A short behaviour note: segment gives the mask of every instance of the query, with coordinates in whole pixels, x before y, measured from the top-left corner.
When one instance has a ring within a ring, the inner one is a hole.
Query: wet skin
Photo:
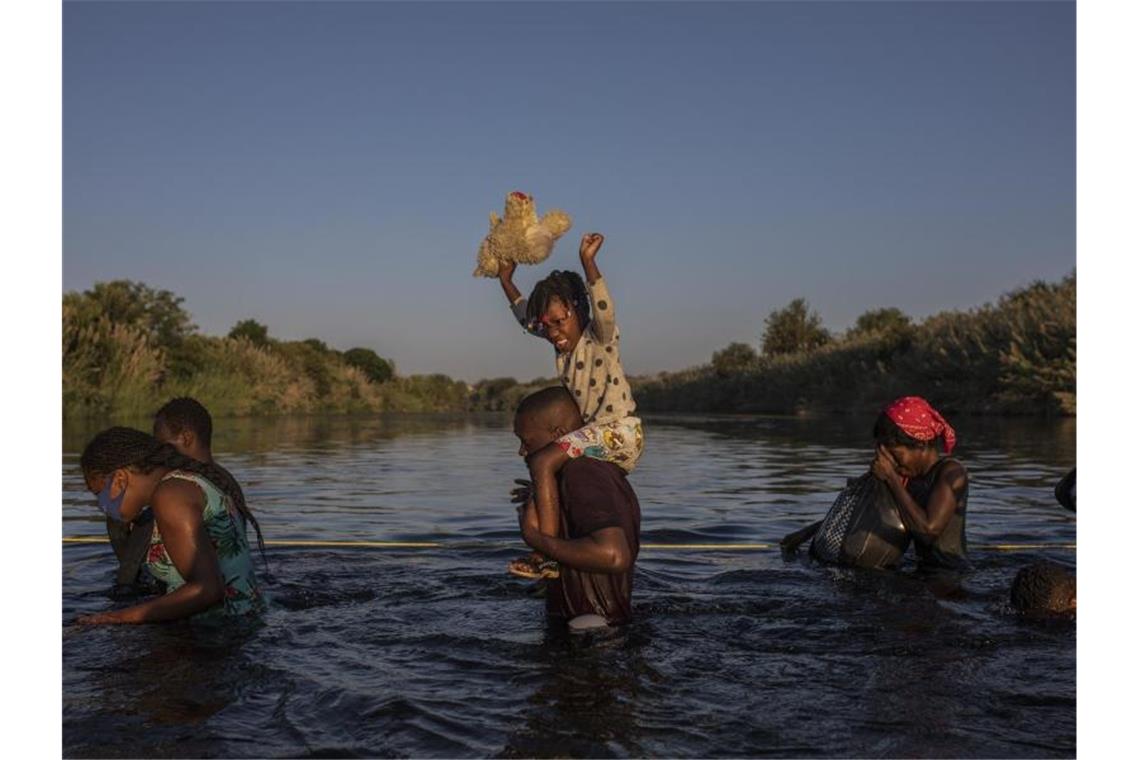
[[[210,447],[203,444],[197,435],[189,428],[176,433],[161,421],[156,420],[153,427],[153,436],[164,443],[172,445],[181,454],[196,460],[209,463],[213,461],[212,454]]]
[[[134,606],[110,612],[80,617],[76,622],[86,624],[114,624],[155,622],[185,618],[209,608],[223,599],[224,585],[216,553],[203,524],[204,494],[198,486],[186,480],[161,480],[171,470],[158,467],[147,474],[125,466],[106,475],[95,473],[83,473],[89,491],[97,497],[111,477],[110,497],[114,499],[125,493],[121,507],[123,520],[134,520],[145,506],[151,505],[168,556],[186,583],[175,591]]]
[[[629,569],[632,561],[623,529],[615,527],[603,528],[579,539],[562,539],[541,529],[533,487],[523,480],[512,493],[514,502],[525,502],[518,508],[520,529],[524,541],[536,551],[569,567],[590,572],[619,573]],[[526,458],[533,475],[534,452],[540,454],[552,448],[550,444],[575,426],[581,427],[581,418],[576,405],[567,393],[566,405],[543,415],[525,416],[515,415],[514,431],[520,442],[519,455]],[[553,472],[548,477],[556,484],[556,479]]]
[[[918,504],[906,489],[906,480],[925,476],[939,461],[940,457],[935,446],[910,447],[899,445],[881,445],[876,446],[876,455],[871,466],[871,472],[888,486],[898,506],[903,521],[916,539],[927,544],[935,542],[948,524],[956,509],[960,495],[967,485],[968,476],[964,467],[956,461],[951,461],[941,469],[925,508]]]

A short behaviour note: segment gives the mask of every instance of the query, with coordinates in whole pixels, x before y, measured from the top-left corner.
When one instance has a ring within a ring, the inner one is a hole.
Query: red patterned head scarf
[[[948,455],[955,446],[956,440],[955,431],[945,419],[924,398],[917,396],[906,396],[895,400],[884,407],[883,412],[905,433],[916,440],[927,442],[941,436],[944,442],[944,450]]]

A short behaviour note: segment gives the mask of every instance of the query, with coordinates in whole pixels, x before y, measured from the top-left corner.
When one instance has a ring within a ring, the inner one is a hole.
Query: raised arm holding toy
[[[544,536],[557,537],[559,532],[559,502],[556,475],[568,460],[583,456],[609,462],[629,474],[640,458],[643,448],[642,421],[633,415],[636,405],[620,362],[619,333],[614,316],[614,303],[595,260],[605,238],[600,233],[588,233],[582,237],[579,253],[586,280],[574,272],[556,270],[536,285],[529,299],[524,299],[513,283],[514,264],[501,265],[498,277],[517,320],[527,331],[550,342],[555,350],[555,369],[560,380],[573,397],[586,424],[581,428],[571,431],[536,452],[528,452],[527,462],[533,479],[539,529]],[[521,577],[555,577],[558,573],[557,564],[537,552],[509,563],[508,571]]]

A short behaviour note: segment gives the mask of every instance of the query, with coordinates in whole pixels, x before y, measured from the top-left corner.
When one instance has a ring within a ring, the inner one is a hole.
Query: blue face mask
[[[104,489],[99,493],[97,499],[99,508],[109,517],[117,521],[123,522],[121,510],[126,493],[126,488],[116,497],[112,499],[110,495],[113,479],[112,475],[108,475]]]

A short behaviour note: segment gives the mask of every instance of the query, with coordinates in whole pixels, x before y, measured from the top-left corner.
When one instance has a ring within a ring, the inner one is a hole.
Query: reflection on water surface
[[[1004,603],[1016,568],[1040,556],[1072,564],[1075,554],[1064,548],[973,552],[977,571],[956,589],[935,587],[911,575],[862,573],[785,560],[776,551],[643,551],[634,589],[638,622],[610,637],[578,642],[547,628],[533,590],[502,572],[519,550],[507,491],[524,470],[505,416],[346,419],[218,420],[215,447],[219,459],[239,477],[269,539],[428,540],[445,544],[429,550],[271,549],[273,610],[263,628],[231,637],[182,625],[79,629],[69,623],[79,613],[107,608],[113,567],[106,545],[68,545],[64,551],[64,744],[66,756],[621,756],[625,755],[964,756],[1072,756],[1075,752],[1075,631],[1072,622],[1026,623],[1010,615]],[[845,478],[867,469],[869,421],[677,416],[647,418],[647,452],[632,479],[643,506],[643,543],[769,542],[823,513]],[[959,454],[971,470],[969,541],[974,548],[1001,543],[1060,545],[1075,541],[1075,520],[1052,502],[1052,485],[1075,460],[1075,422],[961,420]],[[99,535],[103,526],[77,471],[78,451],[96,429],[75,425],[65,430],[63,519],[66,536]]]

